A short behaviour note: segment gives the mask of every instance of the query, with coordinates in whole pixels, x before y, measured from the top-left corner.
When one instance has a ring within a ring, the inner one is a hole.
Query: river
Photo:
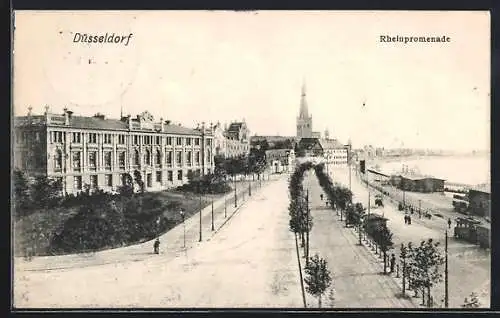
[[[396,161],[379,161],[376,163],[382,171],[389,174],[394,173],[401,172],[403,165],[407,166],[409,170],[413,170],[419,174],[430,175],[439,178],[445,179],[448,184],[461,184],[474,186],[481,184],[490,183],[490,155],[479,155],[471,156],[438,156],[403,159]]]

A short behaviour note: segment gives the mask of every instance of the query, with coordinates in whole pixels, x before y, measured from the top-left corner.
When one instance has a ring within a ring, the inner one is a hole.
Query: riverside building
[[[62,115],[50,113],[47,106],[44,115],[31,115],[31,107],[28,116],[14,117],[14,142],[13,151],[14,167],[23,171],[30,177],[41,175],[61,180],[64,194],[78,193],[87,186],[92,190],[101,189],[105,191],[116,191],[118,187],[124,184],[126,174],[134,175],[139,172],[147,190],[159,190],[178,186],[187,182],[188,173],[197,172],[204,174],[212,172],[214,167],[213,156],[213,136],[211,130],[202,125],[194,130],[160,119],[157,123],[147,110],[133,119],[130,115],[119,119],[108,119],[103,115],[97,114],[92,117],[74,116],[72,112],[66,109]]]

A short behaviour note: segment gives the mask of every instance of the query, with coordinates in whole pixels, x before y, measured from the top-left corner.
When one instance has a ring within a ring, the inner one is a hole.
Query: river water
[[[379,162],[377,164],[382,172],[391,173],[401,172],[403,165],[407,166],[409,170],[413,170],[419,174],[430,175],[439,178],[445,179],[447,183],[453,183],[469,185],[473,186],[481,184],[490,183],[490,159],[489,155],[478,155],[474,156],[453,156],[412,158],[407,160],[403,159],[399,161]]]

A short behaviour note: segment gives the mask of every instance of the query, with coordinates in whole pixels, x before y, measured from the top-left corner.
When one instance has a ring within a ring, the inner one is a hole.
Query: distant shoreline
[[[482,153],[470,154],[460,154],[438,155],[414,155],[394,157],[379,157],[371,159],[371,163],[368,167],[372,168],[377,165],[381,165],[386,163],[411,161],[416,160],[435,159],[444,158],[442,159],[453,158],[481,157],[489,156],[489,154],[481,152]],[[445,187],[452,192],[459,192],[466,191],[479,185],[476,184],[470,184],[453,182],[445,180]],[[386,170],[385,172],[389,174]]]

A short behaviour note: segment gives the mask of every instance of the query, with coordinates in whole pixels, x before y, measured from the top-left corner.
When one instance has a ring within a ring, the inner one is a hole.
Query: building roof
[[[319,139],[317,138],[301,138],[299,142],[299,147],[304,150],[309,150],[313,149],[315,145],[319,145],[321,147],[323,146],[319,143]]]
[[[435,177],[431,176],[417,175],[418,174],[413,175],[409,174],[400,174],[399,176],[406,179],[415,181],[418,180],[431,179],[445,181],[445,179]]]
[[[378,171],[371,169],[367,169],[367,171],[372,173],[386,177],[390,177],[390,176]]]
[[[269,155],[277,155],[284,156],[288,154],[292,150],[288,149],[270,149],[265,151],[266,156]]]
[[[245,124],[242,122],[234,122],[233,124],[232,122],[227,130],[229,132],[239,132],[242,127]]]
[[[319,139],[319,143],[320,142],[323,149],[334,149],[347,148],[335,139]]]
[[[84,129],[115,130],[124,131],[129,131],[129,125],[126,120],[111,119],[92,116],[94,117],[77,116],[71,115],[70,120],[70,126],[60,125],[52,125],[62,127]],[[164,129],[163,133],[190,135],[201,135],[201,131],[177,125],[164,123]],[[20,116],[14,118],[15,125],[24,125],[28,124],[28,116]],[[31,116],[33,123],[45,124],[45,116]],[[153,129],[141,129],[138,127],[134,127],[132,131],[156,131]],[[134,125],[139,125],[137,119],[131,119]],[[154,123],[153,127],[158,128],[160,127],[160,123]]]

